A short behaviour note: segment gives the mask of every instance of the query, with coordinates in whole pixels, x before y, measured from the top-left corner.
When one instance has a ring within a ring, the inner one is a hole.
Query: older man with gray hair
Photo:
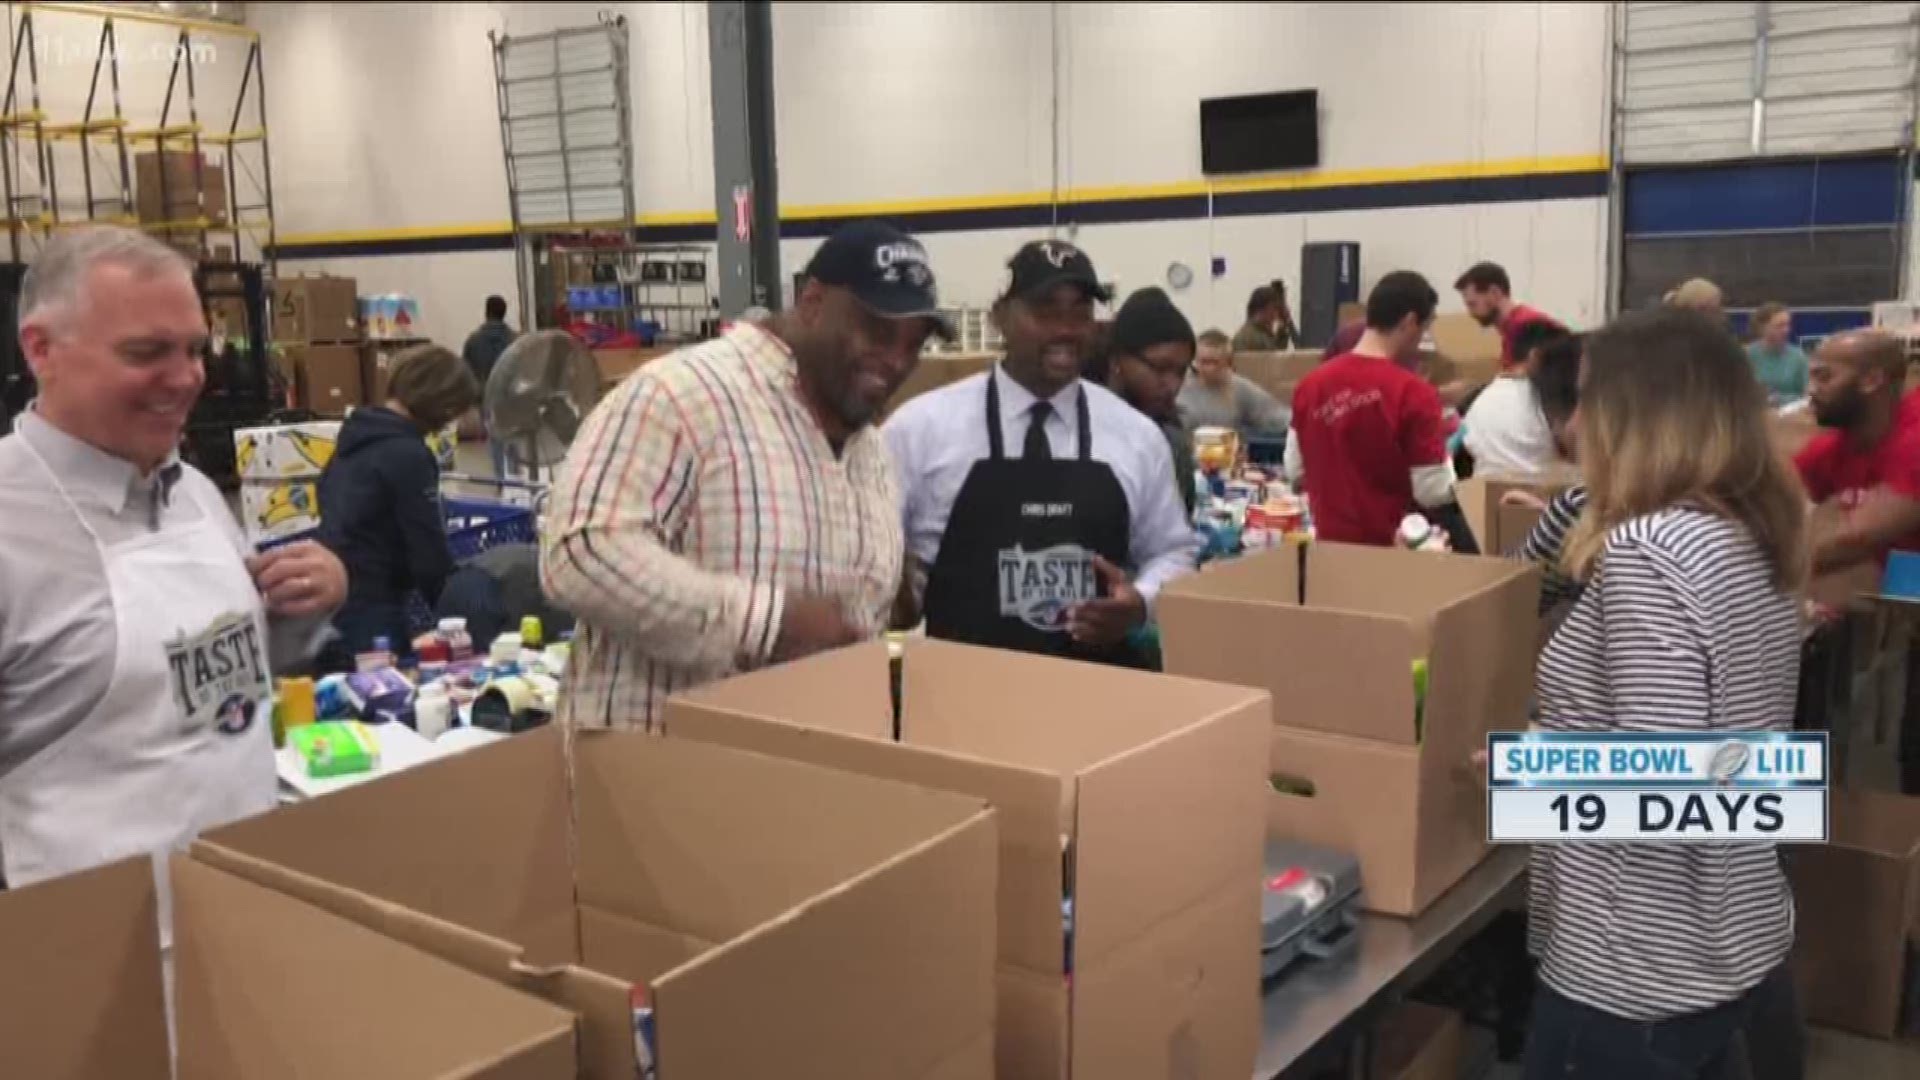
[[[210,827],[271,808],[277,796],[270,717],[273,660],[302,659],[345,591],[340,560],[311,542],[253,556],[215,485],[176,456],[182,432],[205,380],[202,356],[208,332],[188,261],[138,231],[103,227],[63,233],[46,246],[25,277],[20,303],[20,342],[38,384],[38,398],[0,443],[0,871],[14,888],[139,853],[162,853]]]

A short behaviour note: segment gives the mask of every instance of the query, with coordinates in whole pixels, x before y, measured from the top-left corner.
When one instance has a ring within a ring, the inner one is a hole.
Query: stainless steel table
[[[1505,847],[1498,850],[1421,915],[1411,920],[1363,914],[1356,949],[1342,961],[1305,965],[1283,976],[1264,996],[1262,1040],[1254,1080],[1273,1080],[1304,1060],[1316,1058],[1362,1037],[1380,1010],[1437,969],[1467,939],[1488,925],[1515,891],[1526,864],[1525,847]]]

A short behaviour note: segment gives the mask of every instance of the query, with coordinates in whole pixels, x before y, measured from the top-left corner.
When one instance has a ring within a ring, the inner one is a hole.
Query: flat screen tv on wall
[[[1239,173],[1316,167],[1319,163],[1317,90],[1298,90],[1263,94],[1205,99],[1200,102],[1203,172],[1207,174]]]

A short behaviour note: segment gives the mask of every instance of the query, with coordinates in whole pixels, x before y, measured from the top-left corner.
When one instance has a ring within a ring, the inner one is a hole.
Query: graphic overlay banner
[[[1730,841],[1825,842],[1828,837],[1827,797],[1829,777],[1828,739],[1826,733],[1795,732],[1671,734],[1510,732],[1489,734],[1487,765],[1489,841],[1495,843],[1546,843],[1591,841],[1726,842]]]

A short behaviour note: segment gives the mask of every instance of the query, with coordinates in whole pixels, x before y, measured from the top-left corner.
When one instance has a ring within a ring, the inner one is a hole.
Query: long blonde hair
[[[1693,505],[1742,525],[1767,557],[1774,586],[1784,591],[1796,591],[1810,572],[1805,497],[1797,478],[1773,445],[1766,420],[1766,398],[1740,346],[1721,324],[1693,310],[1668,309],[1628,314],[1587,338],[1585,379],[1579,401],[1579,456],[1589,495],[1585,511],[1566,542],[1563,566],[1578,579],[1591,577],[1610,530],[1629,520],[1677,505]]]

